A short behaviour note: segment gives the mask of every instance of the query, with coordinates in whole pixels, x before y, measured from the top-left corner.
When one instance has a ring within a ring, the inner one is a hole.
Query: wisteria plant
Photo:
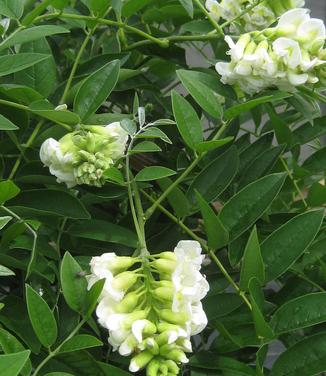
[[[302,0],[0,0],[0,376],[127,376],[133,374],[150,376],[321,376],[326,369],[326,239],[324,215],[326,200],[326,147],[322,145],[326,130],[326,117],[322,115],[326,97],[326,34],[324,21],[312,17]]]

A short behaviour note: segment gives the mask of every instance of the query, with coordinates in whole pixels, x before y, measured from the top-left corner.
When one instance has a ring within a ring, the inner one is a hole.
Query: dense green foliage
[[[207,13],[200,0],[41,0],[0,0],[1,25],[0,62],[0,306],[0,376],[128,376],[128,360],[114,352],[107,341],[108,332],[98,325],[94,312],[103,284],[100,280],[87,292],[87,279],[90,257],[107,252],[130,256],[146,242],[150,253],[172,250],[180,239],[198,240],[211,260],[203,269],[210,284],[210,292],[203,302],[209,321],[205,331],[194,339],[192,356],[182,372],[192,376],[223,375],[313,376],[326,371],[326,257],[326,240],[324,223],[326,152],[319,139],[326,133],[326,120],[318,106],[326,101],[321,89],[303,86],[291,93],[272,89],[250,97],[222,83],[213,66],[217,60],[225,60],[227,48],[222,36],[228,25],[217,24]],[[70,131],[92,125],[106,125],[118,121],[129,134],[128,155],[105,172],[105,186],[80,185],[70,188],[58,183],[39,160],[40,145],[49,138],[59,139]],[[281,341],[285,349],[271,369],[268,350]],[[201,68],[189,66],[189,50],[201,57]],[[133,216],[139,221],[140,227],[134,229]],[[132,213],[130,205],[134,200],[137,213]]]

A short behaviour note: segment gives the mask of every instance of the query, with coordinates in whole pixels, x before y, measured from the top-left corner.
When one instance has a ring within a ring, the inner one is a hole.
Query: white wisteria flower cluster
[[[315,84],[325,79],[325,64],[326,52],[324,48],[326,34],[324,22],[315,18],[311,18],[308,9],[297,8],[286,12],[280,18],[277,25],[273,28],[269,28],[262,31],[243,34],[236,43],[227,35],[225,39],[230,48],[229,54],[231,58],[231,62],[217,62],[216,69],[221,76],[222,83],[239,86],[244,93],[253,94],[268,88],[277,87],[283,90],[293,91],[298,86],[306,84]]]
[[[303,7],[306,1],[302,0],[265,0],[256,5],[257,0],[223,0],[219,1],[215,0],[206,0],[206,8],[217,21],[221,18],[229,22],[232,22],[230,26],[230,30],[233,31],[243,30],[247,32],[257,30],[261,30],[268,27],[275,22],[277,18],[290,9],[295,8]],[[231,21],[236,20],[235,23]]]
[[[105,126],[85,126],[81,129],[67,134],[58,141],[52,138],[45,140],[40,149],[40,158],[43,164],[48,167],[51,174],[57,177],[57,182],[64,183],[70,188],[80,184],[85,184],[100,187],[104,184],[104,172],[110,168],[113,164],[123,156],[128,138],[126,131],[122,128],[119,122],[115,122]]]
[[[192,351],[191,337],[201,332],[207,326],[207,318],[202,306],[201,301],[209,291],[209,285],[205,278],[200,271],[204,257],[201,253],[201,245],[195,241],[180,241],[173,252],[163,252],[157,255],[149,255],[145,257],[121,257],[113,253],[107,253],[97,257],[93,257],[90,264],[92,273],[87,277],[89,289],[100,279],[105,279],[104,286],[96,312],[100,324],[110,332],[108,340],[114,351],[118,351],[123,356],[132,356],[129,368],[130,372],[136,372],[146,367],[147,376],[178,375],[182,364],[189,362],[185,353]]]

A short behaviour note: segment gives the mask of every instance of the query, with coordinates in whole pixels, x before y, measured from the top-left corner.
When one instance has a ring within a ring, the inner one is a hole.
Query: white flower
[[[273,50],[277,56],[281,57],[284,63],[291,69],[297,68],[300,64],[302,57],[300,46],[298,42],[290,38],[280,37],[273,42]]]
[[[201,254],[202,251],[200,243],[196,241],[190,240],[183,240],[178,243],[174,250],[174,252],[177,258],[177,262],[183,262],[189,263],[195,267],[199,270],[201,266],[203,260],[205,256]]]
[[[201,332],[206,327],[208,322],[207,317],[201,303],[200,302],[196,303],[198,304],[192,305],[192,311],[190,328],[192,336],[197,334]]]
[[[64,182],[70,188],[76,185],[76,180],[74,174],[73,163],[72,165],[73,158],[72,154],[68,153],[64,154],[61,149],[60,143],[52,138],[50,138],[43,142],[40,151],[40,158],[43,164],[49,168],[51,174],[57,177],[58,184]]]
[[[292,9],[284,13],[280,18],[276,27],[276,31],[277,31],[279,35],[285,35],[288,37],[295,37],[297,33],[297,30],[300,25],[306,21],[308,21],[310,18],[308,9],[296,8],[297,9]]]
[[[114,160],[121,158],[124,154],[126,147],[126,146],[128,139],[128,135],[126,131],[121,127],[120,122],[115,122],[105,126],[105,130],[108,136],[114,138],[114,141],[110,143],[110,150],[111,158]]]

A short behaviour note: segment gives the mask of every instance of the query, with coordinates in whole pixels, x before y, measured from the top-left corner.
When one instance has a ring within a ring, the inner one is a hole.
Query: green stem
[[[201,160],[207,153],[208,152],[203,152],[194,159],[193,161],[181,175],[171,184],[153,204],[145,213],[145,220],[149,219],[154,212],[158,206],[172,191],[175,188],[187,177],[198,164]],[[222,134],[223,134],[227,127],[230,123],[228,122],[223,122],[221,127],[218,130],[216,134],[213,138],[213,140],[215,140],[219,139]]]
[[[19,216],[14,212],[3,205],[1,205],[1,208],[13,217],[19,222],[23,223],[27,230],[32,234],[33,238],[33,243],[32,247],[30,260],[28,264],[26,276],[26,280],[28,278],[31,273],[31,268],[36,255],[36,248],[37,240],[38,236],[36,231],[25,221]]]
[[[283,166],[294,186],[299,195],[300,198],[304,205],[307,210],[308,206],[308,205],[303,194],[294,178],[294,177],[287,164],[283,157],[280,157],[280,160]]]
[[[11,107],[15,108],[32,113],[35,115],[34,111],[27,106],[15,102],[4,100],[5,99],[0,99],[0,104]],[[56,121],[56,124],[60,125],[66,129],[70,131],[72,130],[70,125],[68,125],[68,124]],[[35,114],[38,115],[41,117],[43,116],[39,114]],[[47,119],[46,116],[45,119]]]
[[[26,149],[32,146],[33,143],[37,135],[41,128],[44,123],[44,120],[41,120],[36,126],[28,139],[26,143]],[[19,167],[24,156],[24,151],[22,151],[19,157],[16,161],[13,167],[9,176],[9,180],[13,179]]]
[[[88,33],[81,46],[75,60],[69,76],[63,93],[59,103],[64,103],[66,99],[67,95],[69,91],[75,74],[81,58],[84,51],[91,38],[96,27],[94,27],[93,30]]]
[[[55,350],[51,351],[47,357],[38,365],[34,372],[32,376],[37,376],[46,363],[52,359],[53,357],[57,355],[63,345],[76,334],[85,323],[87,319],[83,319],[67,337]]]
[[[212,250],[209,248],[204,240],[198,236],[188,227],[176,217],[169,211],[160,204],[158,206],[159,210],[163,213],[179,226],[192,238],[200,243],[202,247],[215,263],[222,273],[227,280],[230,284],[244,301],[251,311],[251,304],[245,295],[245,294],[233,280],[221,262]],[[152,202],[156,202],[152,197],[143,190],[140,192],[148,199]]]
[[[217,32],[221,35],[224,36],[223,28],[221,27],[207,10],[200,0],[194,0],[194,1],[201,10],[202,12],[208,19]]]
[[[157,44],[161,47],[165,48],[169,46],[169,41],[165,39],[153,37],[153,36],[145,32],[127,24],[122,22],[104,19],[105,18],[97,18],[89,16],[72,14],[62,13],[54,13],[50,14],[47,14],[40,16],[35,19],[35,22],[49,18],[57,17],[67,19],[75,19],[89,21],[95,21],[100,24],[122,28],[132,33],[136,34]]]
[[[10,40],[19,32],[25,29],[25,26],[20,26],[12,32],[9,36],[0,43],[0,50],[3,45],[4,45]]]

